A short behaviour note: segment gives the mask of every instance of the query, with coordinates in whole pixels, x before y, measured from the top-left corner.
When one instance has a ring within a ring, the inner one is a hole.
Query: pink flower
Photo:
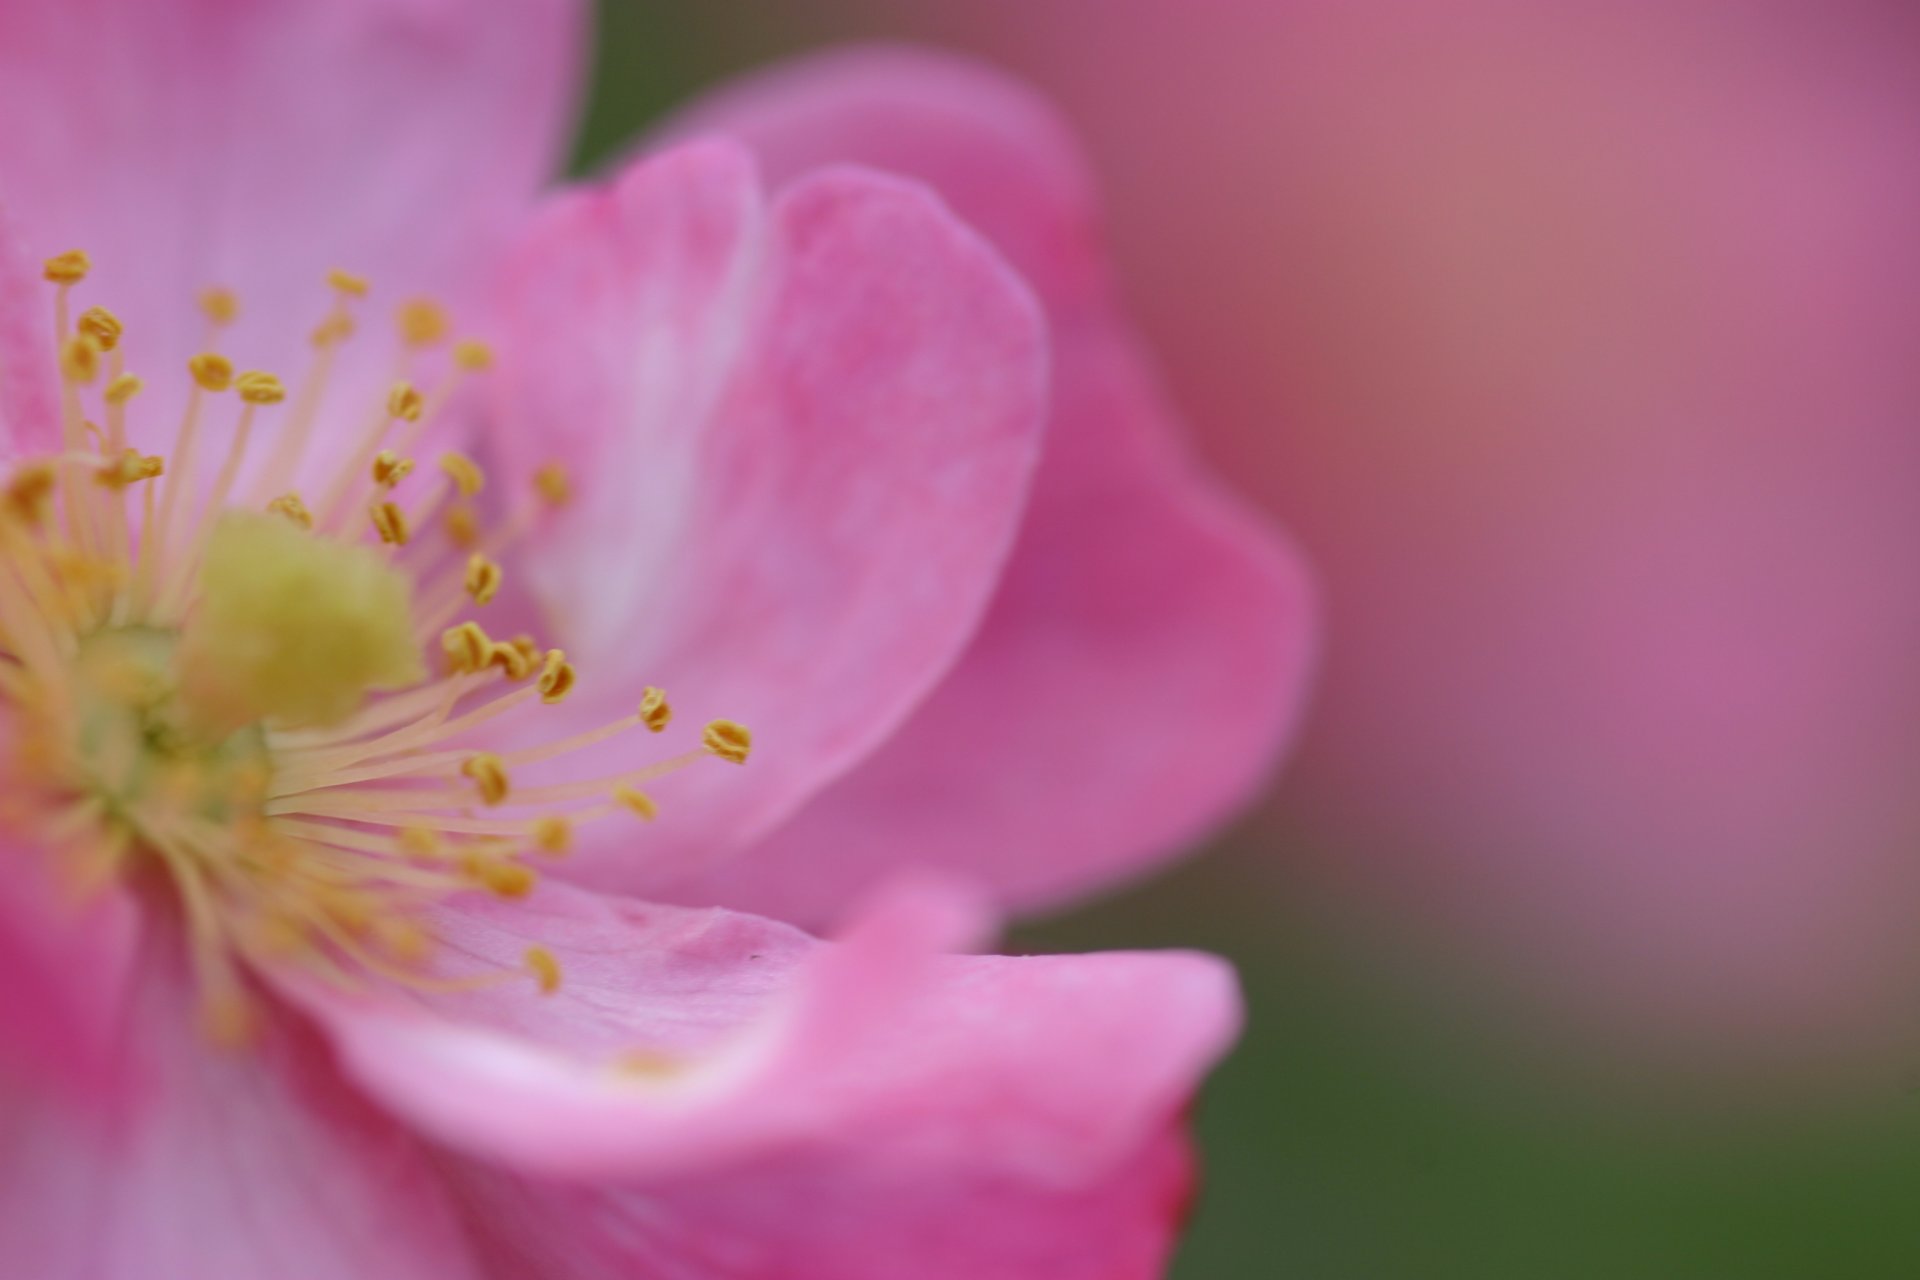
[[[621,1276],[1118,1278],[1157,1275],[1189,1189],[1181,1110],[1238,1019],[1231,975],[1207,956],[965,957],[992,907],[1054,902],[1165,852],[1241,799],[1271,758],[1299,695],[1307,610],[1294,561],[1184,463],[1106,283],[1073,150],[1041,108],[996,79],[944,66],[905,97],[883,154],[843,131],[814,77],[743,91],[701,138],[660,148],[604,183],[535,202],[572,90],[581,14],[560,0],[352,0],[295,6],[83,0],[0,6],[0,424],[9,461],[0,518],[0,679],[11,872],[0,895],[5,1154],[0,1154],[0,1258],[34,1280]],[[904,93],[896,69],[846,67],[861,92]],[[745,909],[837,931],[826,943]]]

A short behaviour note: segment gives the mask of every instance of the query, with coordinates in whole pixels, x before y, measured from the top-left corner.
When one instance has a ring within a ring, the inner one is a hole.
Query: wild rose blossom
[[[8,459],[0,533],[7,844],[0,1258],[30,1277],[969,1276],[1125,1277],[1157,1274],[1190,1177],[1178,1112],[1237,1018],[1230,975],[1205,956],[957,957],[983,926],[980,893],[1006,906],[1058,898],[1187,837],[1256,779],[1297,696],[1306,611],[1291,560],[1182,463],[1106,283],[1074,154],[1041,108],[992,78],[948,67],[902,127],[923,129],[930,177],[1001,251],[915,181],[834,162],[864,158],[803,80],[750,90],[716,119],[593,186],[535,202],[571,91],[581,15],[561,2],[265,5],[0,4],[0,426]],[[739,907],[841,928],[830,944]]]

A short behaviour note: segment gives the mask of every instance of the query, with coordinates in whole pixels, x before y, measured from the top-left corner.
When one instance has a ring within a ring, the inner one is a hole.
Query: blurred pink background
[[[1376,927],[1424,937],[1581,1038],[1665,1062],[1738,1059],[1759,1071],[1867,1060],[1907,1045],[1920,1022],[1920,663],[1920,165],[1920,10],[1901,4],[1204,3],[839,0],[838,33],[915,35],[981,53],[1035,81],[1067,110],[1096,155],[1127,286],[1209,453],[1295,530],[1319,568],[1330,609],[1326,672],[1303,750],[1264,819],[1293,855],[1275,879],[1312,868]]]

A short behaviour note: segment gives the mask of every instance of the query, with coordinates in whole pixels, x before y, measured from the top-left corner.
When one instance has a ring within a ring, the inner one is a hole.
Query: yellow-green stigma
[[[492,355],[474,341],[449,342],[452,322],[439,306],[415,299],[399,309],[395,343],[399,375],[344,435],[325,406],[328,379],[369,284],[337,271],[305,376],[289,388],[271,373],[237,370],[216,348],[241,306],[224,288],[201,295],[210,341],[188,362],[185,415],[158,440],[142,437],[129,420],[146,382],[123,365],[139,338],[101,306],[72,318],[70,296],[91,266],[77,251],[50,260],[62,396],[62,445],[56,453],[15,464],[0,494],[0,695],[15,733],[5,818],[58,854],[77,893],[123,882],[179,911],[201,986],[207,1030],[222,1041],[244,1039],[251,1002],[248,969],[280,964],[334,985],[389,981],[423,989],[474,984],[435,976],[433,910],[438,901],[470,891],[517,899],[538,887],[534,862],[567,855],[579,825],[617,817],[651,819],[658,807],[642,785],[706,756],[743,763],[751,737],[733,721],[709,721],[695,746],[647,767],[556,783],[516,785],[516,775],[631,731],[664,732],[672,715],[662,691],[649,688],[632,712],[588,731],[516,749],[488,750],[486,732],[569,696],[578,677],[564,654],[523,636],[498,641],[464,613],[490,604],[508,575],[502,557],[570,492],[563,471],[541,467],[491,527],[472,502],[486,480],[476,462],[454,453],[417,472],[410,456],[461,380],[484,372]],[[521,981],[531,994],[556,991],[563,978],[552,951],[534,945],[519,968],[476,981]],[[347,444],[326,468],[307,456],[323,425]],[[217,430],[215,407],[227,395],[239,403],[229,428]]]

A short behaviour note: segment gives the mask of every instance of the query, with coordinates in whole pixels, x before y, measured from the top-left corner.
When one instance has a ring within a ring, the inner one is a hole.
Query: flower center
[[[492,603],[505,578],[501,558],[568,497],[565,473],[547,466],[491,525],[476,501],[487,479],[472,459],[446,452],[428,483],[412,482],[413,452],[463,379],[484,372],[492,357],[478,342],[450,343],[446,312],[424,300],[400,308],[396,370],[356,440],[308,501],[288,484],[316,470],[307,458],[339,347],[351,337],[365,281],[332,272],[333,304],[314,333],[311,364],[292,396],[274,374],[235,371],[216,345],[239,311],[229,291],[203,294],[207,348],[190,360],[186,410],[161,451],[142,453],[128,416],[142,383],[124,368],[120,320],[97,306],[72,319],[70,294],[90,265],[79,251],[49,259],[63,394],[60,451],[16,463],[0,501],[0,695],[12,733],[16,801],[6,816],[57,853],[77,890],[145,878],[168,890],[186,926],[209,1032],[224,1042],[244,1040],[251,1007],[248,968],[290,965],[322,981],[351,985],[376,978],[427,990],[517,979],[550,993],[562,978],[551,951],[530,947],[522,969],[453,982],[434,977],[434,905],[475,890],[515,899],[535,889],[538,860],[566,855],[579,823],[658,812],[643,784],[707,756],[744,763],[751,736],[733,721],[708,722],[697,746],[643,769],[531,787],[514,785],[515,774],[635,730],[666,732],[672,714],[663,692],[649,688],[633,713],[575,735],[502,752],[485,749],[483,732],[567,697],[577,676],[563,653],[523,636],[501,642],[461,613]],[[219,462],[198,457],[217,398],[231,390],[241,405]],[[259,417],[290,400],[270,444],[254,447]],[[432,367],[439,376],[423,391],[414,378]]]

